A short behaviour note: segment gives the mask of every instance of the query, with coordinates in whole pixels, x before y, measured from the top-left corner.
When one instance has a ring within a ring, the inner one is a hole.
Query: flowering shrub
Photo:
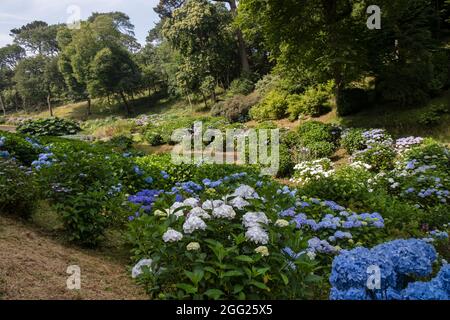
[[[0,213],[8,213],[18,215],[22,217],[29,217],[32,213],[38,197],[37,196],[36,187],[34,178],[28,168],[21,166],[15,161],[11,159],[8,160],[0,159]]]
[[[335,126],[315,121],[308,121],[300,126],[297,130],[298,132],[299,145],[307,150],[304,150],[314,159],[331,156],[338,146],[341,132],[340,128]]]
[[[387,146],[383,144],[371,144],[373,145],[368,145],[366,149],[355,152],[352,156],[352,161],[359,161],[370,165],[373,171],[388,170],[393,168],[396,155],[395,151],[393,150],[391,146]]]
[[[365,243],[376,241],[376,230],[384,227],[384,220],[379,213],[366,213],[358,214],[337,204],[335,201],[324,201],[314,198],[309,199],[305,198],[296,202],[294,206],[285,210],[280,213],[280,217],[287,219],[295,224],[296,228],[300,229],[310,238],[307,251],[315,253],[336,254],[343,248],[348,248]]]
[[[401,159],[396,165],[395,169],[387,173],[383,172],[377,175],[374,180],[369,182],[376,186],[382,186],[391,193],[415,205],[420,208],[428,208],[441,204],[446,205],[450,200],[450,173],[448,164],[450,163],[448,151],[445,147],[433,143],[423,145],[404,152]]]
[[[326,176],[320,176],[316,179],[313,179],[303,185],[299,191],[302,195],[310,197],[316,197],[330,199],[347,206],[358,206],[371,195],[370,189],[368,190],[367,181],[373,177],[373,173],[368,171],[370,166],[360,162],[356,162],[347,166],[343,166],[334,170],[335,171]]]
[[[425,140],[420,137],[411,137],[401,138],[394,141],[390,135],[383,129],[374,129],[364,131],[360,129],[349,129],[344,132],[342,140],[342,144],[352,156],[351,160],[354,162],[359,161],[369,164],[373,171],[388,170],[393,168],[393,162],[397,154],[401,154],[410,149],[421,144]]]
[[[395,144],[395,148],[396,152],[400,153],[407,150],[411,149],[413,147],[420,145],[424,140],[423,138],[410,136],[410,137],[401,138],[396,140]]]
[[[305,161],[298,164],[294,167],[295,172],[293,177],[291,181],[296,183],[303,184],[307,183],[312,180],[317,180],[323,178],[330,177],[334,172],[332,161],[327,158],[323,158],[317,160],[309,161]]]
[[[45,147],[43,147],[35,141],[31,139],[23,137],[19,135],[5,132],[0,132],[0,159],[14,158],[20,162],[25,165],[30,165],[33,160],[35,160],[38,154]]]
[[[173,298],[245,299],[302,298],[311,296],[313,286],[319,278],[312,274],[316,264],[306,253],[305,249],[307,244],[300,231],[283,219],[279,218],[276,209],[266,205],[267,200],[263,197],[264,189],[259,192],[247,185],[241,185],[235,189],[233,182],[222,186],[221,197],[211,188],[199,195],[182,190],[184,200],[173,202],[175,195],[147,192],[150,202],[159,194],[152,211],[141,210],[139,215],[130,220],[128,238],[133,245],[136,261],[152,261],[143,268],[136,264],[139,281],[145,284],[150,294],[154,297],[162,299]],[[293,196],[289,191],[280,189],[278,195]],[[204,181],[202,188],[214,185],[215,181]],[[293,257],[290,250],[304,253]],[[139,199],[140,205],[148,205],[147,200]],[[275,196],[272,188],[271,197]]]
[[[363,134],[364,130],[362,129],[353,128],[349,129],[345,129],[343,133],[342,132],[341,144],[346,150],[349,154],[353,154],[355,151],[362,150],[365,148],[365,140],[362,134]]]
[[[437,256],[434,248],[422,240],[410,239],[408,240],[397,240],[382,244],[370,249],[361,247],[348,251],[342,251],[340,255],[335,258],[332,265],[332,273],[330,277],[331,288],[330,299],[337,300],[392,300],[440,299],[449,300],[450,270],[449,265],[444,265],[438,275],[429,282],[415,282],[407,283],[414,278],[431,276],[432,268]],[[381,283],[378,289],[368,289],[368,269],[371,265],[380,268]]]

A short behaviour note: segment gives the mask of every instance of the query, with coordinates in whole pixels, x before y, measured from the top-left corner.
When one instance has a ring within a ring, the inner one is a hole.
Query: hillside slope
[[[75,299],[97,300],[146,299],[146,295],[132,281],[128,275],[125,266],[95,252],[74,247],[67,247],[48,237],[36,229],[18,221],[0,216],[0,299],[17,300],[28,299],[39,300],[56,299],[60,300]],[[66,281],[70,275],[65,273],[68,265],[79,265],[81,269],[81,291],[71,291],[66,288]]]

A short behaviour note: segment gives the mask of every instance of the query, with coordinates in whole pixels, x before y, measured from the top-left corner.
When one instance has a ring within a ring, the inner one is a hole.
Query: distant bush
[[[251,93],[254,90],[255,86],[253,82],[250,79],[246,78],[240,78],[233,80],[229,88],[229,94],[234,95],[247,95]]]
[[[27,172],[28,168],[22,167],[16,162],[12,160],[8,160],[0,159],[0,213],[13,214],[25,218],[30,216],[33,212],[38,198],[37,193],[37,188],[32,175]]]
[[[280,145],[279,154],[280,161],[279,165],[279,169],[277,175],[279,177],[288,177],[292,175],[294,166],[295,164],[293,160],[293,157],[289,148],[286,144],[282,144]]]
[[[358,88],[352,88],[350,89],[346,89],[341,92],[339,99],[339,106],[337,111],[340,116],[344,116],[349,115],[356,113],[369,106],[370,104],[369,94],[366,90]]]
[[[21,124],[17,127],[17,131],[24,134],[28,134],[36,136],[54,136],[73,135],[77,133],[81,130],[80,126],[75,122],[71,120],[64,119],[58,118],[48,118],[46,119],[28,120]]]
[[[261,103],[253,107],[250,111],[250,115],[252,119],[260,121],[263,120],[275,120],[285,118],[288,106],[287,95],[283,92],[274,90],[266,95]]]
[[[450,49],[441,49],[432,54],[433,76],[432,80],[430,83],[430,88],[433,94],[437,94],[444,89],[450,87],[450,63],[449,65],[450,57]]]
[[[300,115],[308,115],[316,117],[331,111],[330,101],[331,95],[331,84],[326,85],[319,85],[310,87],[302,94],[296,94],[287,96],[288,104],[288,111],[290,120],[294,121],[298,119]]]
[[[125,135],[120,135],[114,137],[109,140],[109,144],[113,146],[112,147],[119,150],[120,151],[126,151],[132,148],[133,144],[133,140],[132,137]]]
[[[259,102],[260,98],[259,94],[256,92],[246,96],[242,95],[237,95],[224,101],[220,102],[213,106],[211,112],[212,116],[222,116],[226,118],[231,122],[242,122],[248,120],[249,110]]]
[[[161,134],[158,132],[153,131],[149,131],[145,133],[144,137],[147,142],[152,146],[159,146],[164,144],[168,141],[165,141]]]
[[[428,101],[430,97],[429,93],[432,76],[432,71],[428,62],[416,62],[399,66],[397,65],[387,66],[380,74],[376,84],[377,95],[381,100],[383,102],[391,102],[399,104],[403,106],[422,105]]]
[[[440,123],[442,119],[442,115],[449,112],[449,107],[445,105],[441,104],[443,105],[436,105],[432,107],[427,111],[420,114],[419,117],[418,121],[421,125],[429,127],[434,126]]]
[[[255,91],[257,91],[260,95],[264,96],[270,92],[271,91],[276,89],[280,87],[281,78],[278,75],[268,74],[256,83],[255,87]]]
[[[331,125],[315,121],[308,121],[302,125],[297,129],[299,142],[300,145],[311,158],[320,158],[327,157],[331,156],[336,149],[338,145],[340,137],[340,129]]]

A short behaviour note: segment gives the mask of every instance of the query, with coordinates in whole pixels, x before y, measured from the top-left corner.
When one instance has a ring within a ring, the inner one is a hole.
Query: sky
[[[76,17],[80,16],[81,20],[85,20],[90,16],[92,12],[101,12],[120,11],[125,13],[130,16],[131,21],[135,26],[136,37],[141,44],[145,44],[145,39],[149,31],[158,20],[158,16],[153,10],[159,0],[0,0],[0,47],[12,43],[12,39],[9,35],[11,29],[19,27],[35,20],[40,20],[51,24],[73,22]]]

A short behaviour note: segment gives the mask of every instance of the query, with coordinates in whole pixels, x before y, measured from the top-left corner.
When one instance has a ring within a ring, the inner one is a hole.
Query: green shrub
[[[82,130],[79,125],[75,122],[71,120],[66,119],[54,118],[48,118],[46,119],[29,120],[24,122],[17,127],[17,131],[24,134],[28,134],[36,136],[55,136],[72,135],[77,133]]]
[[[358,161],[362,162],[371,166],[373,171],[389,170],[393,169],[395,160],[396,154],[392,147],[379,144],[374,144],[363,150],[355,152],[352,157],[352,161]]]
[[[234,95],[247,95],[251,93],[254,90],[255,86],[253,82],[250,79],[246,78],[240,78],[233,80],[229,88],[229,94]]]
[[[27,172],[27,168],[19,166],[14,160],[5,160],[0,158],[0,213],[14,214],[20,217],[27,218],[32,214],[38,199],[37,188],[33,175],[29,172]]]
[[[213,106],[211,112],[211,116],[219,116],[224,117],[231,122],[243,122],[248,120],[248,116],[250,109],[258,103],[260,99],[259,93],[255,92],[247,96],[241,95],[237,95],[224,101],[218,103]]]
[[[281,80],[280,76],[272,74],[267,74],[260,80],[256,83],[255,87],[255,91],[257,91],[261,96],[265,96],[266,95],[270,92],[274,90],[278,89],[282,86],[280,84]]]
[[[443,104],[441,105],[437,105],[433,106],[427,111],[420,114],[419,116],[418,123],[424,126],[430,127],[434,126],[438,124],[442,121],[442,115],[449,112],[449,107]]]
[[[392,64],[385,67],[381,72],[377,80],[376,91],[377,89],[377,97],[381,98],[382,102],[390,102],[402,105],[403,106],[422,105],[428,101],[430,97],[429,93],[432,76],[432,70],[428,61],[411,61],[410,63],[396,64]]]
[[[286,115],[288,104],[285,93],[278,91],[272,91],[266,95],[261,103],[253,107],[250,111],[250,115],[252,119],[260,121],[265,120],[275,120],[284,118]]]
[[[357,113],[363,109],[369,107],[371,103],[370,101],[369,94],[366,90],[358,88],[352,88],[348,89],[344,89],[340,94],[338,106],[339,106],[337,111],[340,116],[345,116]]]
[[[278,186],[274,183],[258,189],[259,199],[252,199],[248,207],[240,210],[236,208],[227,207],[233,211],[234,218],[217,218],[209,209],[205,209],[210,219],[205,220],[207,227],[191,232],[185,230],[187,218],[182,212],[188,213],[191,209],[186,206],[179,208],[172,214],[167,214],[165,210],[173,205],[174,197],[161,197],[155,204],[152,213],[139,215],[129,223],[128,239],[133,248],[134,260],[151,259],[150,268],[143,268],[137,276],[139,283],[144,285],[151,297],[155,299],[234,299],[303,298],[310,297],[320,284],[320,277],[314,273],[317,262],[311,260],[308,255],[301,255],[290,264],[293,268],[285,267],[291,260],[282,250],[287,246],[297,253],[306,248],[306,239],[302,238],[302,231],[295,228],[295,224],[291,224],[285,219],[282,224],[270,223],[261,225],[267,233],[268,240],[259,242],[248,239],[248,225],[244,225],[240,219],[245,213],[259,210],[264,212],[265,216],[275,222],[279,219],[279,211],[275,205],[268,205],[260,198],[264,197],[270,203],[278,200],[278,204],[291,200],[290,196],[276,194]],[[220,199],[226,194],[230,194],[236,189],[236,182],[223,183],[221,188],[205,190],[199,197],[203,203],[208,199]],[[182,237],[172,238],[169,233],[173,234],[175,230],[183,233]]]
[[[119,151],[126,151],[131,149],[133,145],[133,139],[129,136],[123,135],[119,135],[114,137],[109,140],[109,144],[115,149]]]
[[[111,218],[111,214],[106,209],[105,204],[108,199],[104,192],[90,190],[85,193],[81,193],[74,195],[70,195],[64,199],[64,202],[57,203],[55,207],[62,219],[65,231],[67,233],[69,240],[85,246],[93,247],[97,245],[102,239]]]
[[[149,131],[147,131],[144,136],[145,140],[152,146],[159,146],[165,144],[166,142],[162,136],[159,132]]]
[[[446,48],[435,51],[432,56],[433,72],[433,77],[430,86],[431,90],[433,94],[437,94],[446,88],[450,87],[450,63],[449,65],[450,57],[450,49]]]
[[[303,94],[299,94],[291,95],[287,97],[288,103],[288,111],[290,120],[294,121],[298,119],[300,115],[308,115],[316,117],[331,111],[330,101],[331,95],[331,90],[330,85],[316,85],[318,86],[309,87]]]
[[[355,152],[359,150],[362,150],[366,147],[365,143],[365,139],[363,136],[364,129],[352,128],[347,130],[343,133],[341,140],[341,144],[343,148],[344,147],[349,154],[353,154]]]
[[[335,201],[342,205],[352,208],[355,210],[373,210],[370,208],[364,208],[364,200],[367,199],[370,194],[367,187],[367,180],[371,178],[373,174],[364,168],[349,166],[345,166],[338,169],[332,174],[326,177],[324,176],[316,180],[311,181],[303,185],[299,190],[300,194],[309,197],[318,197],[323,199],[327,199]]]
[[[0,151],[7,151],[11,157],[16,159],[25,165],[30,166],[33,161],[37,159],[40,149],[32,140],[23,136],[19,134],[10,133],[6,132],[0,132],[0,138],[3,143],[0,142],[2,144],[0,147]]]
[[[306,149],[306,151],[311,157],[316,158],[321,158],[330,156],[336,149],[338,145],[340,136],[340,129],[331,125],[315,121],[309,121],[299,126],[297,130],[299,139],[300,146]]]
[[[279,164],[279,168],[277,176],[280,177],[288,177],[292,175],[294,166],[295,164],[293,160],[294,159],[288,146],[284,144],[280,145],[279,153],[279,157],[280,161]]]
[[[404,153],[403,157],[406,162],[414,160],[417,161],[416,167],[423,165],[435,166],[434,170],[437,171],[447,172],[450,176],[450,152],[449,148],[432,139],[429,138],[424,140],[422,144],[419,146],[414,147]]]

